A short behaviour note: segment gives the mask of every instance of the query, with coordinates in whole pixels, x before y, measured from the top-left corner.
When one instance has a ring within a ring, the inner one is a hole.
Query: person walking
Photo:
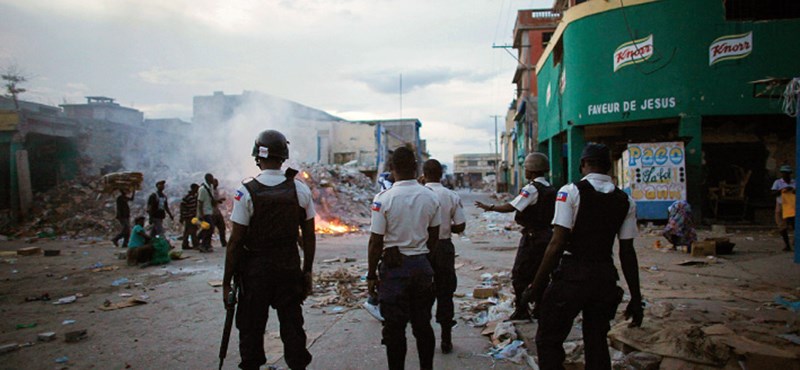
[[[549,170],[549,158],[542,153],[535,152],[527,155],[524,163],[525,175],[529,183],[522,188],[518,196],[510,202],[500,205],[489,205],[479,202],[475,202],[476,206],[486,211],[493,211],[503,213],[516,212],[515,221],[523,227],[519,245],[512,270],[512,284],[515,294],[515,310],[510,317],[511,320],[530,320],[529,298],[525,291],[533,281],[540,266],[547,246],[552,236],[552,228],[551,223],[553,218],[556,196],[556,189],[546,180],[545,176]]]
[[[405,334],[406,326],[410,322],[416,339],[421,369],[432,369],[435,344],[435,336],[430,323],[434,296],[433,278],[434,274],[428,255],[436,255],[436,246],[439,238],[440,214],[440,205],[435,193],[416,182],[417,163],[413,152],[405,147],[398,147],[392,155],[392,171],[396,181],[391,188],[376,195],[372,204],[371,231],[368,249],[368,266],[367,277],[369,293],[379,297],[380,309],[383,319],[382,342],[386,347],[389,370],[404,369],[407,346]]]
[[[564,369],[565,354],[563,344],[572,328],[575,317],[581,312],[586,369],[611,369],[607,338],[610,324],[623,297],[623,290],[617,286],[618,274],[613,262],[613,248],[615,236],[619,237],[619,259],[631,297],[624,314],[625,318],[631,318],[630,327],[640,326],[643,319],[643,309],[639,283],[638,264],[633,242],[638,232],[636,222],[636,205],[632,198],[615,186],[609,173],[612,165],[609,148],[602,144],[589,143],[583,150],[580,161],[581,172],[584,176],[581,181],[563,186],[557,193],[554,220],[554,232],[532,286],[534,303],[539,314],[536,341],[540,369]]]
[[[775,180],[771,188],[772,195],[776,197],[775,216],[775,221],[785,245],[783,251],[791,251],[791,245],[788,233],[788,229],[790,225],[794,229],[794,217],[791,217],[791,222],[787,222],[789,217],[785,217],[789,214],[784,211],[783,197],[785,193],[794,194],[796,187],[795,179],[792,179],[792,168],[788,165],[784,165],[780,167],[781,177]]]
[[[239,346],[241,358],[240,369],[259,369],[266,361],[264,346],[264,337],[270,306],[277,311],[286,364],[292,369],[304,369],[312,362],[312,356],[306,348],[307,342],[301,305],[312,290],[312,269],[315,251],[314,217],[315,212],[310,189],[300,181],[294,178],[298,172],[290,167],[285,172],[280,170],[284,161],[289,158],[288,142],[282,133],[272,130],[260,132],[255,142],[252,154],[261,172],[254,180],[245,183],[235,192],[231,219],[233,227],[226,254],[223,281],[223,300],[228,309],[227,297],[232,290],[232,281],[236,279],[241,288],[238,298],[238,308],[236,312],[236,326],[239,331]],[[298,248],[298,240],[301,236],[303,253],[302,268]]]
[[[198,248],[200,252],[209,253],[213,251],[211,241],[214,230],[214,223],[213,214],[216,203],[216,199],[214,197],[213,184],[215,179],[212,174],[208,173],[204,176],[204,182],[199,189],[197,209],[197,217],[200,222],[204,222],[210,226],[207,228],[201,228],[199,234],[200,244]]]
[[[149,196],[147,204],[147,210],[152,227],[151,234],[151,238],[158,236],[164,236],[164,231],[163,222],[168,214],[172,221],[174,218],[169,208],[167,196],[164,193],[166,181],[165,180],[156,181],[156,191]]]
[[[455,268],[455,248],[451,239],[451,233],[461,234],[465,229],[466,225],[462,202],[458,194],[442,185],[443,168],[439,161],[431,159],[423,163],[424,185],[433,190],[439,200],[441,217],[441,223],[439,229],[437,246],[431,259],[434,271],[434,281],[436,301],[436,320],[441,328],[441,349],[443,353],[451,353],[453,348],[451,328],[457,323],[453,320],[454,310],[453,295],[457,287],[457,278]]]
[[[182,249],[186,250],[198,248],[199,243],[197,233],[197,225],[191,221],[196,215],[199,185],[192,183],[188,192],[182,199],[180,207],[180,222],[184,225],[184,230],[182,240]],[[189,243],[189,238],[191,238],[191,247]]]
[[[112,240],[112,242],[115,246],[119,246],[119,239],[123,240],[121,247],[127,247],[131,233],[130,216],[130,207],[128,203],[134,200],[135,194],[135,189],[128,198],[126,190],[120,190],[120,194],[116,199],[116,218],[120,224],[120,233],[115,236]]]
[[[220,243],[223,248],[227,247],[226,230],[226,223],[221,211],[220,206],[227,199],[222,195],[222,192],[219,188],[219,182],[217,178],[214,178],[213,183],[213,200],[212,219],[213,223],[212,225],[218,232]]]

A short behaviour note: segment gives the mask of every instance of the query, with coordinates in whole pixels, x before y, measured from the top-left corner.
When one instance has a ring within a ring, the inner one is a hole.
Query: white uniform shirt
[[[230,219],[231,221],[241,225],[248,226],[254,210],[253,202],[249,192],[243,184],[237,190],[234,196],[233,205],[233,210]],[[314,219],[315,211],[311,192],[307,185],[295,178],[296,193],[299,205],[305,210],[306,215],[305,220]],[[286,177],[283,170],[264,170],[253,180],[267,186],[275,186],[285,181]]]
[[[580,202],[580,193],[578,187],[574,184],[568,184],[560,188],[556,196],[555,213],[552,224],[567,228],[571,230],[574,226],[578,213]],[[638,236],[638,232],[636,214],[636,204],[632,198],[628,195],[629,210],[618,232],[619,239],[632,239]],[[607,194],[613,192],[615,187],[610,176],[596,173],[592,173],[582,178],[589,182],[596,191]]]
[[[787,187],[794,188],[796,187],[795,183],[795,179],[791,179],[789,184],[782,178],[778,178],[780,179],[775,180],[772,186],[771,190],[776,191],[781,190]],[[782,204],[782,198],[780,194],[776,198],[776,203],[778,204]]]
[[[533,184],[529,183],[522,188],[519,195],[509,204],[519,212],[524,211],[528,206],[536,204],[538,200],[538,191]],[[544,177],[536,177],[534,181],[546,186],[550,185]]]
[[[433,190],[438,197],[440,203],[441,217],[441,222],[439,232],[439,239],[451,239],[451,229],[452,225],[457,225],[467,222],[463,210],[463,206],[460,197],[453,191],[445,187],[440,183],[428,183],[424,185]]]
[[[384,236],[384,248],[397,247],[402,254],[410,256],[429,253],[426,243],[428,236],[427,228],[440,226],[441,212],[438,198],[432,190],[422,186],[415,179],[395,182],[391,188],[375,196],[372,206],[372,214],[370,232]]]

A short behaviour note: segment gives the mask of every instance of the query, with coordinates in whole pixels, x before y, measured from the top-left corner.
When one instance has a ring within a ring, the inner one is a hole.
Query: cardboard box
[[[39,247],[24,247],[26,248],[21,248],[17,250],[17,254],[20,255],[24,256],[35,255],[42,253],[42,249]]]
[[[473,289],[473,297],[479,299],[484,299],[488,298],[493,297],[497,294],[498,288],[491,286],[480,286]]]
[[[692,244],[691,252],[691,256],[696,257],[702,257],[716,254],[716,241],[699,241]]]

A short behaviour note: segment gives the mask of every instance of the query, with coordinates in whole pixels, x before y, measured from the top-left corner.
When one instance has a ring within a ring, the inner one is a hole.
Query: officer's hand
[[[311,295],[312,295],[313,291],[313,276],[312,272],[307,272],[305,273],[304,274],[304,298],[306,298]]]
[[[642,323],[643,319],[643,303],[639,300],[631,300],[628,304],[624,313],[625,319],[632,319],[628,327],[640,327]]]
[[[367,280],[368,284],[368,294],[371,296],[376,297],[378,296],[378,292],[379,280],[377,279],[370,279],[372,280]]]
[[[477,201],[475,201],[474,204],[476,207],[480,208],[485,211],[488,210],[489,206],[481,202]]]
[[[225,309],[228,310],[233,309],[236,303],[236,298],[235,296],[231,296],[232,291],[232,287],[228,284],[223,284],[223,300]]]

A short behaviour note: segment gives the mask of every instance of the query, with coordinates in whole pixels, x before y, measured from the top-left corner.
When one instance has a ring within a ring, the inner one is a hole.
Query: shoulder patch
[[[556,197],[556,201],[565,202],[567,202],[566,201],[568,197],[568,193],[564,191],[560,191],[562,192],[558,192]]]
[[[376,202],[378,201],[374,202],[373,201],[371,208],[372,211],[377,212],[381,210],[381,206],[382,206],[381,202]]]
[[[520,196],[522,196],[524,198],[528,198],[530,196],[530,192],[529,192],[523,188],[520,192]]]
[[[237,190],[235,194],[234,199],[239,202],[244,194],[242,191],[238,190]]]

